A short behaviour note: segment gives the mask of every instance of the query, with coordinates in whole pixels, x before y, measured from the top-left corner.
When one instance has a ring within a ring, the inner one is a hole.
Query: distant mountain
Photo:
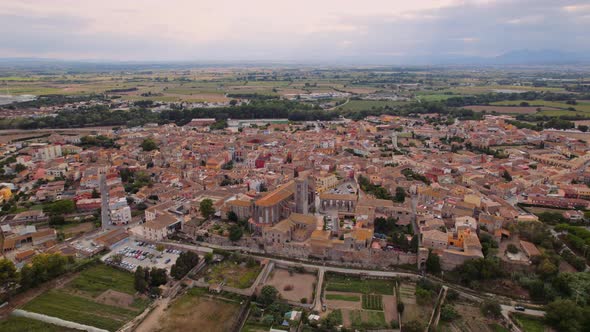
[[[247,66],[272,65],[286,66],[309,65],[340,65],[344,66],[357,65],[371,65],[446,66],[495,66],[560,65],[581,64],[590,65],[590,55],[549,49],[545,50],[531,50],[525,49],[510,51],[500,55],[487,57],[481,56],[466,56],[454,54],[435,54],[410,56],[400,55],[393,56],[389,55],[366,55],[362,54],[342,57],[311,60],[307,59],[275,61],[198,61],[121,61],[99,60],[67,60],[36,58],[0,58],[0,69],[8,67],[22,69],[48,69],[92,70],[101,71],[131,69],[149,69],[188,68],[195,67],[243,65]]]
[[[558,50],[515,50],[503,54],[494,58],[488,59],[488,62],[495,64],[568,64],[584,62],[590,62],[590,58],[586,55],[577,53],[557,51]]]

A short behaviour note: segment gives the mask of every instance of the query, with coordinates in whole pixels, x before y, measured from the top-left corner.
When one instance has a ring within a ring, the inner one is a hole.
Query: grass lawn
[[[371,279],[361,280],[360,278],[344,276],[345,275],[329,274],[326,278],[326,290],[329,291],[352,292],[359,292],[365,294],[370,294],[372,293],[377,294],[392,295],[394,283],[392,280]]]
[[[355,295],[351,295],[333,294],[326,294],[326,299],[331,300],[340,300],[347,301],[356,302],[360,301],[360,297]]]
[[[545,326],[542,320],[537,318],[522,314],[515,313],[513,316],[517,322],[523,332],[545,332]]]
[[[100,264],[91,267],[81,272],[80,275],[70,282],[66,287],[87,293],[93,297],[95,297],[109,289],[129,294],[135,294],[134,283],[134,278],[133,274],[115,269],[106,265]]]
[[[250,287],[254,282],[263,268],[259,265],[253,267],[249,267],[244,263],[237,263],[227,260],[223,262],[213,266],[209,275],[209,283],[212,284],[219,283],[225,280],[227,286],[243,289]]]
[[[103,304],[99,303],[87,298],[72,295],[56,290],[52,290],[39,296],[27,304],[21,309],[26,310],[88,325],[112,331],[116,330],[141,312]]]
[[[7,332],[78,332],[79,330],[74,329],[70,329],[63,327],[27,318],[23,317],[11,316],[6,319],[0,321],[0,331]]]

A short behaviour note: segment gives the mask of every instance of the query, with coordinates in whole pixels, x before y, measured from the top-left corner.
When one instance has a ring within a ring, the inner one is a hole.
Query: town
[[[5,303],[0,309],[10,325],[28,319],[43,328],[59,327],[92,331],[127,331],[180,330],[194,323],[187,309],[196,310],[206,331],[345,330],[389,329],[406,331],[451,330],[487,331],[526,330],[529,324],[544,326],[539,317],[554,315],[558,325],[563,311],[587,299],[589,232],[586,228],[590,206],[590,178],[587,128],[582,120],[575,129],[564,130],[550,121],[535,129],[513,113],[528,106],[486,106],[482,104],[452,115],[438,111],[405,114],[387,111],[354,119],[344,114],[323,120],[294,120],[292,115],[230,119],[199,117],[166,123],[148,122],[135,126],[101,126],[64,129],[6,130],[2,137],[1,221]],[[71,112],[105,106],[131,113],[148,106],[144,121],[168,108],[221,110],[255,106],[257,95],[244,95],[223,104],[197,104],[110,102],[102,97],[60,101],[40,113],[25,100],[26,113],[14,107],[7,119],[25,116],[34,121],[48,115],[55,120]],[[285,90],[284,103],[329,103],[315,111],[324,112],[348,103],[374,103],[374,93],[369,91],[331,94],[309,94],[295,98]],[[406,102],[425,89],[419,85],[407,85],[387,94],[396,102]],[[497,92],[497,98],[513,98],[513,93]],[[392,102],[381,93],[381,103]]]

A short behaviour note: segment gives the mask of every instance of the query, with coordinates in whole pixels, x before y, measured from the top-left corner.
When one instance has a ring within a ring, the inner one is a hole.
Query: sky
[[[590,51],[590,0],[306,0],[82,0],[0,0],[0,58],[27,57],[73,60],[165,61],[295,61],[336,62],[349,60],[355,62],[393,62],[419,58],[446,57],[496,56],[509,51],[526,49],[533,50],[551,49],[578,53]]]

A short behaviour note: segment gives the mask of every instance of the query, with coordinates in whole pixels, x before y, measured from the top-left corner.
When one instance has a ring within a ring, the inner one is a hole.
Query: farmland
[[[88,325],[112,331],[120,327],[143,311],[148,304],[147,300],[134,296],[133,277],[130,273],[119,271],[104,265],[96,265],[83,271],[73,280],[62,288],[51,290],[41,295],[25,305],[22,309]]]
[[[336,274],[328,274],[326,278],[325,297],[328,308],[335,310],[340,310],[344,326],[358,329],[375,328],[388,328],[393,320],[397,321],[397,313],[395,296],[393,294],[394,284],[394,280],[363,279]]]
[[[361,300],[360,296],[356,295],[347,295],[330,293],[326,295],[326,299],[329,300],[336,300],[345,301],[358,302]]]
[[[243,289],[250,287],[254,282],[263,268],[257,263],[251,264],[244,262],[236,262],[229,260],[224,261],[224,262],[214,265],[210,270],[207,277],[210,284],[214,284],[223,282],[228,286]]]
[[[427,322],[429,319],[433,308],[431,304],[424,304],[422,305],[417,302],[416,294],[416,285],[413,283],[401,283],[399,291],[400,293],[400,299],[404,304],[404,310],[402,314],[402,321],[405,322],[416,321]]]
[[[557,101],[535,100],[509,100],[507,101],[501,101],[492,103],[492,105],[513,106],[519,106],[523,103],[528,103],[528,105],[535,107],[550,107],[560,109],[566,109],[573,108],[578,111],[590,112],[590,101],[578,101],[574,104],[569,104],[563,101]]]
[[[27,318],[14,316],[10,316],[9,318],[0,321],[0,331],[7,332],[75,332],[80,331],[75,329],[70,329],[31,319]]]
[[[356,329],[373,329],[386,328],[390,325],[385,321],[385,317],[383,311],[371,311],[359,310],[355,310],[350,312],[350,316],[351,326]]]
[[[472,105],[470,106],[466,106],[463,108],[472,110],[475,112],[482,112],[484,111],[488,113],[492,113],[492,112],[504,114],[533,114],[537,113],[537,107],[530,107],[508,106],[498,106],[476,105]]]
[[[278,290],[282,298],[289,301],[300,302],[313,303],[313,294],[316,282],[316,276],[308,273],[301,273],[279,268],[275,268],[273,271],[266,284],[273,286]]]
[[[510,331],[501,325],[502,319],[489,318],[484,316],[481,311],[479,303],[473,302],[461,298],[451,299],[449,296],[445,302],[445,306],[452,306],[459,315],[450,321],[440,320],[438,325],[437,330],[444,332],[459,331],[470,331],[493,332],[505,332]]]
[[[180,297],[171,304],[164,317],[162,317],[159,323],[160,327],[158,330],[163,332],[172,331],[193,331],[206,332],[229,331],[239,311],[240,307],[239,301],[210,296],[203,289],[193,288]]]
[[[363,309],[374,310],[383,310],[382,295],[364,294],[362,298],[362,303]]]
[[[358,111],[374,109],[379,108],[392,107],[392,108],[408,103],[401,101],[390,101],[368,100],[350,100],[345,104],[336,108],[348,111]]]
[[[342,275],[330,274],[326,278],[326,291],[353,292],[359,292],[365,294],[372,294],[370,293],[390,295],[393,294],[393,290],[394,282],[391,280],[369,279],[362,280],[356,277],[350,277]]]

